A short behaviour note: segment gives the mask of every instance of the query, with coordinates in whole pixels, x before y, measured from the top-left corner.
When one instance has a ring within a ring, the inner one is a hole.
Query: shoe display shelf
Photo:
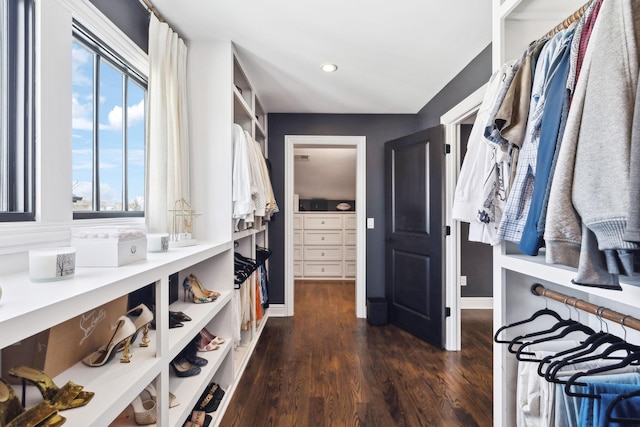
[[[155,283],[156,329],[149,332],[150,347],[139,347],[141,335],[131,347],[132,356],[130,363],[119,363],[121,353],[115,354],[112,360],[99,367],[88,367],[80,361],[52,379],[60,387],[68,381],[84,386],[84,390],[95,392],[93,399],[85,406],[60,412],[67,419],[65,426],[87,426],[125,425],[117,418],[147,385],[154,382],[158,395],[158,426],[179,426],[184,423],[201,394],[211,381],[217,382],[224,388],[229,388],[235,380],[230,339],[215,351],[198,354],[209,361],[198,376],[179,378],[171,371],[170,363],[204,327],[216,335],[230,338],[232,331],[231,301],[233,289],[233,246],[230,241],[220,244],[202,243],[196,246],[174,249],[164,253],[149,253],[145,261],[114,268],[77,268],[73,277],[65,280],[49,282],[32,282],[27,272],[0,277],[3,294],[0,303],[0,348],[4,348],[148,285]],[[222,294],[213,303],[197,304],[180,300],[169,305],[169,276],[179,271],[180,283],[189,274],[197,274],[209,289],[214,289]],[[169,309],[183,312],[193,319],[180,328],[169,329]],[[29,386],[27,394],[27,406],[37,404],[42,398],[35,387]],[[181,404],[169,409],[169,392],[175,393]],[[213,425],[218,424],[223,411],[211,414],[214,419]],[[21,387],[15,385],[16,394],[21,395]],[[99,323],[96,327],[110,327]],[[72,347],[78,343],[67,343]],[[79,361],[85,355],[78,355]]]

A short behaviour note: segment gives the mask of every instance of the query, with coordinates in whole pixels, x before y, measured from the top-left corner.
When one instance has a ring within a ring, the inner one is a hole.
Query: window
[[[35,172],[33,155],[34,151],[34,129],[33,125],[34,109],[34,13],[33,0],[0,0],[0,92],[1,96],[0,109],[0,221],[26,221],[34,219],[34,182]]]
[[[76,23],[72,45],[72,126],[73,130],[72,185],[74,219],[88,218],[144,215],[146,98],[147,88],[146,78],[122,58]]]

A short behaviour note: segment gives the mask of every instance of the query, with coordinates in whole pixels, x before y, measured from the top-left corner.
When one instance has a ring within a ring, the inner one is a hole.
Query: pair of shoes
[[[225,393],[219,385],[215,383],[211,383],[205,390],[198,401],[195,408],[197,410],[204,411],[208,413],[213,412],[217,410],[223,397],[224,397]]]
[[[183,427],[208,427],[212,421],[212,417],[203,411],[194,410],[188,418]]]
[[[56,427],[62,425],[66,420],[64,417],[60,416],[57,409],[49,402],[45,400],[30,408],[25,410],[22,406],[14,390],[4,379],[0,378],[0,426],[7,427],[38,426],[36,427]]]
[[[217,299],[203,292],[194,280],[192,280],[190,276],[189,276],[184,279],[183,283],[184,293],[184,301],[187,302],[187,293],[192,298],[194,303],[199,304],[212,302]]]
[[[153,321],[153,314],[149,308],[144,304],[140,304],[127,312],[125,315],[120,316],[117,322],[114,333],[109,342],[91,354],[82,359],[87,366],[96,367],[103,366],[114,356],[115,352],[124,351],[120,362],[125,363],[129,363],[131,358],[130,346],[136,339],[140,331],[144,331],[140,347],[148,347],[150,342],[148,335],[151,322]]]
[[[181,352],[170,364],[173,369],[174,373],[179,377],[187,377],[194,376],[200,374],[201,370],[199,366],[195,365],[188,361],[184,355]]]
[[[196,335],[181,353],[187,361],[194,365],[202,367],[208,364],[208,359],[197,356],[197,352],[199,349],[200,335]]]
[[[219,349],[221,344],[225,342],[225,338],[218,337],[212,334],[205,328],[200,331],[199,335],[199,339],[197,343],[197,349],[202,352],[215,350]]]
[[[148,396],[148,400],[152,400],[157,403],[157,393],[154,385],[151,383],[142,391],[145,392],[150,396]],[[169,407],[172,408],[179,405],[180,403],[177,398],[173,393],[169,392]]]
[[[126,314],[133,322],[136,328],[136,331],[132,337],[131,342],[133,344],[137,337],[140,330],[143,330],[142,342],[138,345],[141,347],[148,347],[150,342],[148,335],[151,323],[154,318],[153,312],[144,304],[141,304],[136,307],[128,311]]]
[[[122,347],[123,355],[119,362],[126,363],[130,362],[131,355],[130,350],[131,339],[137,331],[136,325],[128,316],[122,315],[118,319],[114,333],[109,342],[81,360],[87,365],[93,367],[97,367],[102,366],[112,359],[118,349]]]
[[[157,413],[156,402],[150,399],[144,400],[138,394],[131,404],[133,408],[134,414],[134,419],[137,425],[146,425],[155,424],[157,420]]]
[[[174,319],[178,322],[184,322],[193,320],[189,317],[189,316],[184,313],[180,311],[169,311],[169,314],[170,318]]]
[[[12,376],[22,379],[23,389],[26,387],[26,382],[28,381],[36,386],[41,393],[43,398],[48,401],[58,410],[62,410],[74,408],[86,405],[94,397],[94,392],[82,391],[83,387],[70,381],[66,383],[63,387],[59,388],[45,372],[26,366],[18,366],[8,370],[8,373]],[[22,401],[23,407],[26,402]]]
[[[183,282],[184,294],[184,301],[186,301],[188,292],[192,295],[194,303],[203,303],[212,302],[216,300],[221,294],[219,292],[213,291],[206,289],[195,275],[191,274],[185,278]]]

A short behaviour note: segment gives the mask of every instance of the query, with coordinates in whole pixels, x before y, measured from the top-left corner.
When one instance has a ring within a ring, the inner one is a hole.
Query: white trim
[[[462,297],[460,301],[461,302],[460,307],[462,309],[493,309],[493,297]]]
[[[87,0],[57,0],[59,4],[65,7],[72,15],[73,19],[77,20],[97,37],[108,44],[112,48],[135,68],[145,76],[148,77],[148,57],[146,53],[126,35],[111,21],[91,3]]]
[[[287,316],[294,316],[293,234],[294,230],[293,226],[294,204],[293,200],[294,186],[294,147],[299,145],[334,146],[355,146],[357,151],[356,158],[356,246],[356,318],[366,318],[366,180],[366,136],[347,136],[285,135],[285,275],[284,279],[285,285],[285,311]]]
[[[270,318],[281,317],[288,317],[288,315],[286,311],[286,305],[284,304],[271,304],[270,302],[268,309],[269,316]]]
[[[441,117],[441,123],[445,128],[445,143],[450,145],[452,153],[445,158],[445,189],[446,193],[445,200],[445,218],[446,224],[450,225],[451,233],[447,238],[445,252],[445,280],[446,286],[445,305],[450,308],[451,314],[445,321],[445,349],[451,351],[459,351],[461,347],[460,300],[460,286],[459,279],[461,274],[460,257],[460,222],[453,223],[452,214],[452,209],[456,185],[460,169],[459,128],[460,123],[475,114],[482,102],[487,85],[483,85]]]

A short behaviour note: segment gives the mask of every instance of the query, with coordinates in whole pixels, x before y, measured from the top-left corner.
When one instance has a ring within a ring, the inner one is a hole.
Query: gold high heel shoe
[[[9,369],[8,373],[13,376],[22,379],[23,387],[26,385],[26,381],[30,382],[38,388],[44,399],[49,401],[58,410],[62,410],[74,408],[86,405],[94,397],[94,392],[82,391],[83,387],[70,381],[60,388],[53,381],[45,372],[26,366],[20,366]]]
[[[57,427],[63,424],[67,420],[59,415],[57,409],[51,405],[48,401],[43,401],[32,407],[26,410],[22,406],[12,387],[4,380],[0,378],[0,427],[23,427],[27,426],[48,427]]]
[[[124,351],[120,362],[125,363],[130,362],[131,355],[130,350],[131,337],[136,333],[137,329],[133,322],[126,316],[123,315],[118,320],[116,328],[112,337],[108,343],[93,353],[83,358],[83,363],[89,366],[94,367],[102,366],[110,360],[114,355],[121,343],[124,345]]]
[[[218,292],[210,290],[205,288],[202,283],[194,274],[190,274],[189,276],[190,280],[194,281],[195,282],[195,286],[199,288],[201,292],[202,293],[211,297],[215,299],[217,299],[221,294]]]
[[[143,335],[141,343],[138,345],[141,347],[148,347],[150,342],[148,335],[150,327],[151,322],[153,319],[153,314],[149,308],[145,304],[141,304],[136,307],[128,311],[126,314],[133,322],[135,327],[136,327],[136,331],[131,339],[131,343],[134,343],[140,330],[143,329]]]

